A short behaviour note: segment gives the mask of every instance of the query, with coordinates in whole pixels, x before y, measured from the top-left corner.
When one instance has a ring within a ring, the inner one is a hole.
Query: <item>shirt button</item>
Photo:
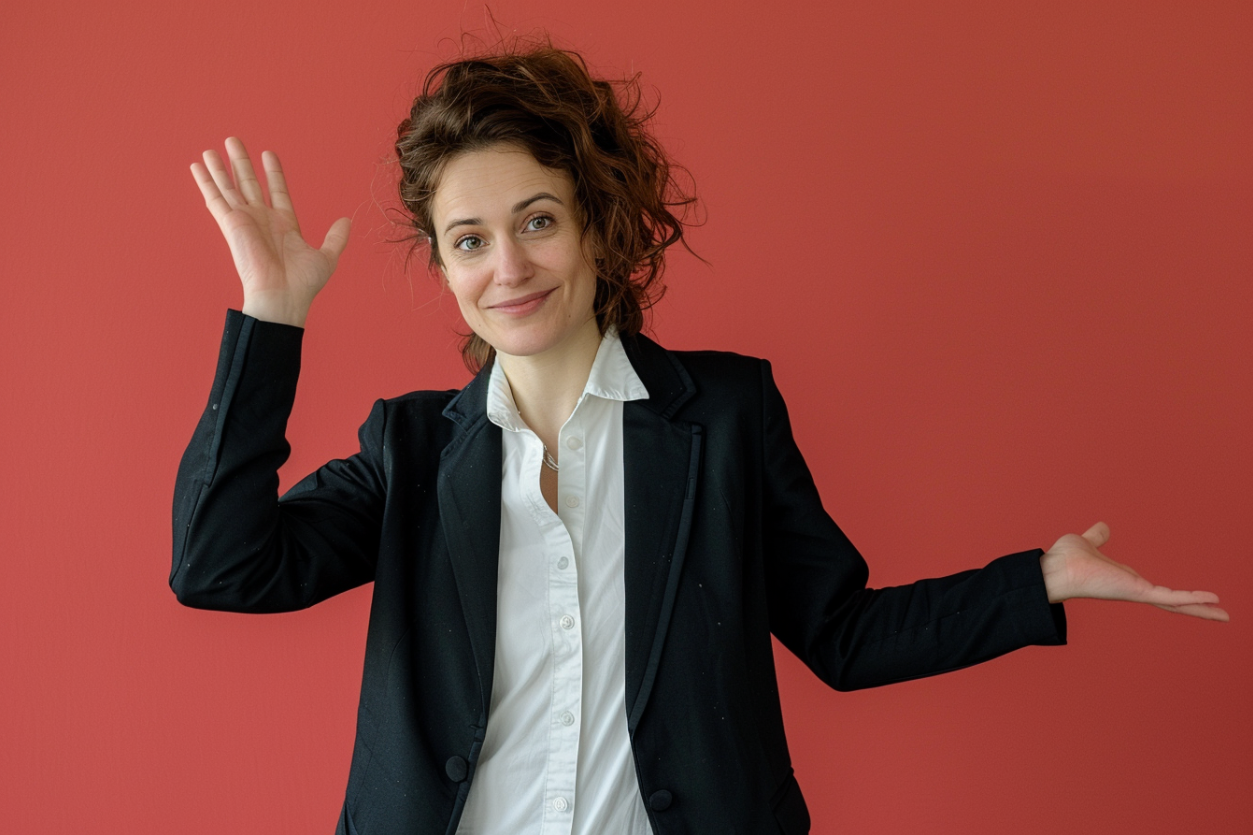
[[[557,567],[563,570],[567,568],[569,564],[569,560],[565,557],[561,557],[557,563]]]
[[[562,628],[568,630],[574,627],[574,620],[570,615],[565,615],[560,618],[559,622]]]
[[[559,812],[563,812],[566,811],[569,805],[565,798],[561,797],[558,797],[553,800],[552,804],[554,809]]]
[[[568,495],[565,502],[568,507],[572,508],[576,508],[579,506],[580,502],[579,498],[574,495]]]
[[[563,725],[569,726],[574,723],[575,719],[574,715],[571,712],[567,711],[560,714],[560,720]]]
[[[578,450],[582,445],[582,441],[577,437],[572,437],[567,440],[567,447],[572,450]]]

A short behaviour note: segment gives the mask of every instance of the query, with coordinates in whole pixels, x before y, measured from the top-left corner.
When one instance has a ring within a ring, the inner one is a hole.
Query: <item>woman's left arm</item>
[[[1181,591],[1154,584],[1140,576],[1134,569],[1110,559],[1097,550],[1109,540],[1110,532],[1105,522],[1098,522],[1082,535],[1067,534],[1058,539],[1040,560],[1049,603],[1057,603],[1074,598],[1093,598],[1148,603],[1169,611],[1216,621],[1229,621],[1229,613],[1215,605],[1220,600],[1215,593],[1204,591]]]

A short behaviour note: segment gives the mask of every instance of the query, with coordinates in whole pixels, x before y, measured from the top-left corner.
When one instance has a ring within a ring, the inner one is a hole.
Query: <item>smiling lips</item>
[[[491,306],[489,309],[496,310],[513,315],[526,315],[537,309],[543,302],[556,288],[552,288],[548,290],[526,295]]]

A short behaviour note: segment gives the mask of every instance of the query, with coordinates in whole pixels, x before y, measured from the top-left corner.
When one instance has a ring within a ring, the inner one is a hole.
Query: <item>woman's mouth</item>
[[[515,316],[521,316],[529,314],[538,309],[546,299],[556,288],[551,289],[521,296],[492,306],[488,309],[495,310]]]

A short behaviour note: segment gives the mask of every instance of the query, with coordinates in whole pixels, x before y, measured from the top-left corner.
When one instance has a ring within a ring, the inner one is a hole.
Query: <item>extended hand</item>
[[[190,168],[208,207],[228,243],[244,289],[244,312],[262,319],[303,326],[310,305],[317,292],[327,283],[348,240],[350,218],[341,218],[331,225],[319,250],[309,246],[302,237],[277,154],[267,151],[262,156],[271,201],[268,206],[242,141],[234,137],[226,139],[226,149],[234,170],[235,182],[216,151],[204,151],[204,164],[194,162]]]
[[[1116,562],[1101,554],[1098,548],[1107,542],[1110,534],[1108,526],[1100,521],[1082,535],[1068,534],[1061,537],[1040,559],[1050,603],[1054,603],[1073,598],[1095,598],[1149,603],[1170,611],[1211,620],[1229,621],[1227,612],[1215,605],[1219,599],[1214,593],[1203,591],[1178,591],[1150,583],[1128,566]]]

